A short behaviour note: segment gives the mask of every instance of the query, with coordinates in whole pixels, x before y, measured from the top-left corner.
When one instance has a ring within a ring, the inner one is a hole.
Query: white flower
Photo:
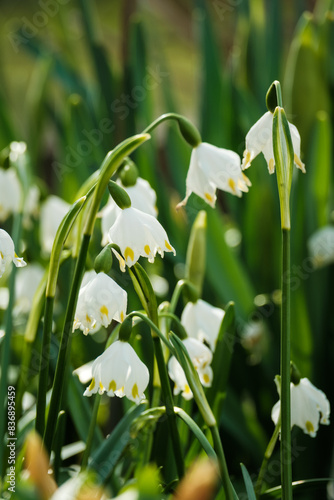
[[[324,226],[318,230],[309,238],[308,243],[309,254],[310,254],[314,266],[318,268],[329,264],[334,262],[334,226]]]
[[[92,378],[92,368],[94,361],[94,360],[88,362],[74,370],[73,371],[72,373],[77,375],[81,383],[85,384],[89,382]]]
[[[188,302],[183,311],[181,317],[181,322],[187,333],[190,337],[196,338],[202,342],[206,341],[209,345],[212,351],[214,351],[221,324],[224,317],[225,313],[222,309],[213,306],[199,298],[196,303]]]
[[[90,385],[83,394],[86,396],[90,396],[98,391],[102,395],[105,391],[109,397],[115,396],[122,397],[124,396],[138,404],[145,396],[143,394],[149,382],[149,372],[145,364],[139,358],[134,350],[129,343],[121,341],[116,341],[107,348],[105,352],[94,361],[92,368],[92,373],[93,377]]]
[[[158,252],[163,258],[164,252],[175,252],[174,248],[170,245],[166,232],[162,226],[152,215],[146,214],[135,208],[130,207],[121,211],[117,218],[116,222],[111,227],[108,234],[109,242],[117,244],[120,248],[124,259],[116,254],[120,261],[121,270],[125,270],[124,260],[129,267],[136,263],[140,256],[146,257],[151,264]]]
[[[1,278],[7,266],[10,262],[14,263],[16,267],[24,267],[26,264],[24,260],[16,255],[13,241],[9,234],[4,230],[0,228],[0,278]]]
[[[21,202],[22,192],[20,184],[16,172],[12,167],[6,170],[0,168],[0,221],[6,220],[10,215],[19,211]]]
[[[196,339],[192,338],[186,338],[183,343],[187,350],[194,366],[198,373],[201,383],[206,387],[210,387],[213,378],[213,374],[211,366],[209,366],[212,360],[212,352],[203,343]],[[174,381],[174,394],[177,395],[182,391],[182,396],[186,399],[191,399],[193,396],[192,392],[189,386],[184,372],[181,366],[175,357],[173,355],[168,362],[168,370],[170,378]]]
[[[41,265],[37,263],[33,263],[18,272],[16,277],[15,286],[15,300],[14,313],[17,314],[24,313],[28,313],[31,308],[34,295],[42,279],[45,271]]]
[[[157,217],[156,198],[156,194],[147,181],[141,178],[138,178],[134,186],[126,187],[118,180],[117,182],[128,194],[130,198],[132,207],[137,209],[154,217]],[[103,235],[101,244],[104,246],[109,243],[108,232],[111,226],[113,225],[121,211],[121,210],[110,196],[108,202],[106,205],[101,211],[99,215],[102,217],[101,224],[102,235]]]
[[[40,240],[42,248],[45,253],[51,253],[53,244],[56,234],[58,228],[61,222],[64,217],[68,212],[70,208],[70,204],[66,202],[62,199],[56,196],[50,195],[42,205],[41,209],[40,230]]]
[[[98,273],[80,289],[74,322],[73,329],[80,328],[85,335],[98,331],[102,326],[107,327],[113,319],[121,323],[126,315],[127,301],[127,293],[111,278],[103,273]]]
[[[273,114],[268,111],[253,125],[246,136],[246,149],[243,156],[242,169],[246,169],[250,166],[252,161],[258,154],[262,152],[267,162],[270,175],[275,172],[275,164],[272,139],[273,118]],[[304,174],[306,172],[304,164],[300,161],[300,136],[296,127],[290,123],[289,124],[290,130],[294,153],[294,161],[297,168],[301,169]]]
[[[217,188],[235,195],[241,197],[242,192],[247,192],[248,188],[251,184],[249,180],[242,172],[240,158],[238,154],[232,151],[214,146],[203,142],[192,150],[190,165],[186,180],[186,197],[178,206],[184,206],[192,192],[196,194],[203,199],[214,208],[216,200],[216,190]]]
[[[302,378],[297,386],[291,383],[291,428],[295,425],[301,428],[304,432],[312,437],[315,437],[319,427],[319,418],[321,424],[329,425],[330,405],[325,394],[314,386],[307,378]],[[275,424],[277,423],[280,412],[280,400],[273,406],[271,417]],[[278,392],[280,395],[280,390],[279,383],[275,380]]]

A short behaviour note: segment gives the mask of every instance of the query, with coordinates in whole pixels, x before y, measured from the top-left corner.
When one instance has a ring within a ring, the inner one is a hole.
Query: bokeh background
[[[100,164],[107,152],[128,136],[141,131],[160,114],[172,111],[184,114],[198,126],[204,141],[236,151],[242,156],[246,133],[265,111],[265,94],[274,79],[282,82],[284,104],[288,118],[300,130],[302,155],[308,175],[294,172],[292,192],[292,270],[290,279],[292,290],[292,355],[302,374],[323,390],[334,405],[333,371],[333,264],[316,268],[310,258],[307,241],[315,231],[333,223],[334,9],[332,1],[227,0],[197,1],[73,0],[1,1],[0,100],[0,150],[14,140],[27,142],[35,181],[42,191],[42,198],[53,192],[71,203],[80,185]],[[163,275],[170,288],[161,290],[160,300],[167,300],[177,279],[183,276],[188,237],[192,223],[199,210],[206,210],[208,218],[206,268],[203,299],[223,308],[231,299],[235,302],[237,313],[237,339],[231,365],[228,390],[221,418],[221,432],[231,473],[239,481],[241,460],[252,475],[257,473],[264,450],[273,430],[270,411],[278,396],[273,381],[279,370],[280,253],[279,208],[275,176],[269,176],[264,158],[257,158],[247,173],[254,186],[240,200],[225,193],[219,193],[216,211],[193,195],[186,209],[176,212],[174,207],[185,195],[185,180],[191,152],[174,125],[162,125],[134,156],[141,175],[148,180],[158,193],[159,220],[163,223],[177,252],[176,259],[168,259],[149,268],[150,275]],[[321,427],[315,440],[293,429],[293,479],[333,476],[333,427]],[[75,367],[88,360],[88,348],[77,341],[72,360]],[[272,468],[272,487],[280,482],[274,458]],[[27,248],[28,257],[38,260],[38,248]],[[301,498],[320,498],[311,493]],[[99,234],[94,244],[99,247]]]

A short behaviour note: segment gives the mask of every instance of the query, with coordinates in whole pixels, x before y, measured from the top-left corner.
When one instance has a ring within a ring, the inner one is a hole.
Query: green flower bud
[[[179,127],[180,132],[185,140],[189,144],[194,148],[198,146],[202,141],[200,134],[196,127],[188,120],[185,118],[181,116],[180,115],[177,119]]]
[[[108,274],[112,266],[113,259],[111,250],[110,245],[107,245],[107,246],[103,248],[101,252],[99,253],[95,259],[94,264],[94,269],[96,273],[104,272],[104,273]]]
[[[108,184],[109,193],[117,205],[123,210],[123,209],[131,207],[131,200],[129,196],[125,190],[115,182],[111,180],[110,180]]]
[[[268,110],[273,114],[275,110],[278,105],[280,105],[278,101],[277,93],[280,92],[280,85],[278,81],[274,81],[271,85],[266,95],[266,106]]]
[[[123,186],[128,187],[134,186],[136,183],[139,173],[138,169],[134,162],[130,159],[128,158],[124,161],[123,165],[119,171],[119,177],[123,185]]]
[[[119,340],[123,341],[124,342],[128,342],[132,332],[132,318],[131,316],[127,316],[124,320],[120,326],[119,333]]]
[[[280,202],[281,216],[281,228],[290,230],[290,194],[294,161],[294,152],[289,125],[283,108],[277,107],[274,113],[273,120],[273,149],[277,175],[277,179]]]
[[[290,373],[291,381],[294,385],[298,385],[299,384],[301,379],[301,375],[298,369],[295,364],[291,361],[290,364]]]

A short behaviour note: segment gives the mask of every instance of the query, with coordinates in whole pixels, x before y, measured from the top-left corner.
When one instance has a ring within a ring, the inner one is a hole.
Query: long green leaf
[[[248,497],[248,500],[256,500],[256,497],[252,481],[248,472],[245,466],[241,463],[240,465],[242,470],[242,473]]]
[[[105,481],[112,472],[125,448],[131,440],[131,435],[130,431],[133,421],[146,409],[146,403],[142,403],[137,406],[133,406],[124,416],[112,432],[92,456],[91,462],[88,465],[88,470],[93,470],[96,472],[98,479],[101,483]]]

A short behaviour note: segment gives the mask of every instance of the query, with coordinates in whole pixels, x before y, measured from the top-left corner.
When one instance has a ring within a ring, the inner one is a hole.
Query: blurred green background
[[[320,270],[311,267],[306,241],[316,230],[333,222],[334,18],[333,2],[328,0],[290,2],[275,0],[150,1],[54,0],[18,2],[2,0],[0,6],[1,62],[0,113],[0,149],[5,148],[13,139],[27,142],[34,174],[44,186],[44,193],[53,192],[71,202],[79,186],[100,164],[107,152],[128,136],[141,131],[161,113],[173,111],[184,114],[199,127],[204,141],[238,152],[242,157],[245,134],[265,111],[265,93],[274,79],[282,82],[284,104],[289,121],[296,125],[301,135],[302,161],[306,164],[307,176],[295,171],[292,192],[292,355],[301,372],[334,401],[333,376],[333,264]],[[275,177],[269,176],[264,158],[256,158],[247,174],[254,185],[241,200],[220,192],[215,212],[194,194],[184,211],[176,213],[175,206],[185,195],[185,181],[191,150],[183,141],[174,125],[163,125],[134,156],[141,175],[148,180],[158,193],[159,220],[163,223],[177,252],[176,259],[167,258],[164,266],[158,261],[150,272],[162,273],[171,285],[184,274],[184,263],[190,226],[199,210],[204,209],[208,213],[207,269],[202,298],[221,308],[232,299],[237,306],[238,339],[234,349],[227,396],[221,419],[221,432],[231,473],[240,478],[240,460],[253,475],[258,471],[264,449],[273,430],[270,413],[277,396],[273,380],[279,369],[280,243],[278,196]],[[321,427],[315,440],[296,429],[292,430],[297,449],[293,467],[293,479],[333,476],[333,428]],[[260,336],[248,344],[242,339],[250,321],[255,321]],[[273,473],[272,486],[278,484],[280,477]]]

